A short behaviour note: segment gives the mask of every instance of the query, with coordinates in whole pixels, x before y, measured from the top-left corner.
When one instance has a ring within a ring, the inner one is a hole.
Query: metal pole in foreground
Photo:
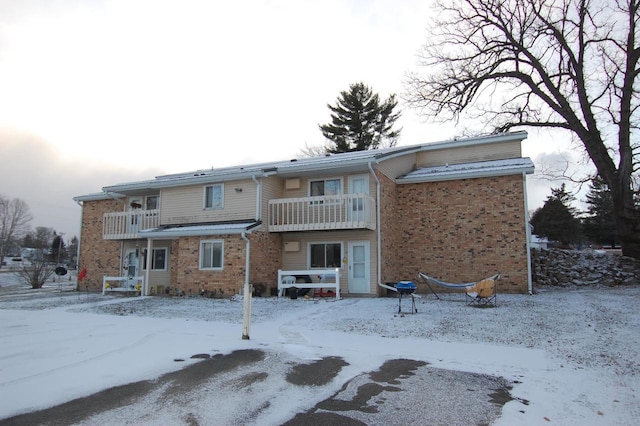
[[[250,242],[243,231],[241,237],[246,241],[245,262],[245,280],[243,292],[243,327],[242,340],[249,340],[250,336],[251,305],[252,291],[251,284],[249,284],[249,276],[250,254]]]
[[[246,282],[244,286],[243,309],[243,332],[242,339],[247,340],[250,338],[250,323],[251,313],[252,291],[252,286]]]

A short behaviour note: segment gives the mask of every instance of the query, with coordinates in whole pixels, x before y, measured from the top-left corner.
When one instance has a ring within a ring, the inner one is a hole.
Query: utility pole
[[[59,240],[57,256],[57,264],[59,267],[60,259],[60,254],[62,246],[63,241],[62,236],[65,234],[62,232],[58,234]]]

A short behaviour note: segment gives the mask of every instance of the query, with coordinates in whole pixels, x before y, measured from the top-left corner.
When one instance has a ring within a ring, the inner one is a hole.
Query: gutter
[[[74,199],[74,200],[81,208],[81,218],[80,229],[78,234],[78,240],[76,256],[76,278],[79,272],[81,247],[82,241],[82,231],[83,227],[82,226],[84,206],[82,202]],[[76,291],[80,291],[80,282],[76,279]]]
[[[529,221],[527,193],[526,176],[526,172],[522,171],[523,181],[524,207],[525,219],[526,241],[527,267],[527,271],[528,289],[529,295],[533,295],[532,288],[532,276],[531,253],[531,248],[530,244],[531,238],[531,230],[529,226]]]
[[[368,167],[376,182],[376,216],[377,238],[377,270],[378,286],[385,288],[386,286],[382,283],[381,276],[382,271],[381,260],[382,256],[381,241],[381,221],[380,217],[381,212],[380,203],[381,196],[380,181],[377,176],[372,166],[372,162],[368,162]]]
[[[252,175],[251,179],[255,182],[256,186],[256,210],[255,219],[256,221],[260,221],[261,213],[260,215],[261,209],[261,186],[260,182],[256,179],[255,175]]]

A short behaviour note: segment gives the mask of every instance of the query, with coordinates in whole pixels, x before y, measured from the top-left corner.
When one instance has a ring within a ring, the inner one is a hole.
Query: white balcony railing
[[[103,239],[132,239],[139,238],[139,231],[151,228],[158,227],[160,222],[160,217],[159,210],[138,210],[126,212],[112,212],[104,214],[103,223]]]
[[[345,194],[343,195],[307,197],[270,200],[268,223],[270,232],[301,231],[310,230],[364,229],[376,230],[376,222],[375,201],[373,197],[363,194]]]

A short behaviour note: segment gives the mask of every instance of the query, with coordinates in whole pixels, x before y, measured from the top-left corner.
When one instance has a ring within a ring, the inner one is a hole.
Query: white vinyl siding
[[[224,182],[224,208],[220,210],[203,209],[203,185],[197,185],[162,189],[160,211],[161,225],[178,224],[184,224],[253,219],[256,213],[256,184],[251,180],[245,180],[234,182]]]
[[[289,233],[283,236],[283,247],[286,242],[294,241],[299,242],[299,250],[294,252],[283,252],[282,270],[305,270],[309,268],[308,251],[308,244],[322,242],[326,243],[337,242],[341,242],[343,249],[343,260],[347,255],[346,251],[349,241],[370,241],[370,274],[372,286],[371,292],[375,293],[378,280],[377,269],[377,241],[375,232],[358,230],[350,231],[339,231],[316,233]],[[341,292],[348,292],[348,270],[343,262],[340,269]],[[400,279],[407,279],[409,278],[398,278]]]
[[[472,147],[463,147],[419,152],[417,160],[417,167],[427,167],[448,164],[460,164],[470,162],[486,161],[513,158],[518,158],[522,156],[520,140],[513,142],[504,142],[488,144]]]
[[[285,196],[284,191],[285,180],[276,176],[271,176],[269,177],[260,179],[261,187],[261,218],[265,223],[268,219],[269,210],[269,200],[290,197],[290,191],[287,191]]]

